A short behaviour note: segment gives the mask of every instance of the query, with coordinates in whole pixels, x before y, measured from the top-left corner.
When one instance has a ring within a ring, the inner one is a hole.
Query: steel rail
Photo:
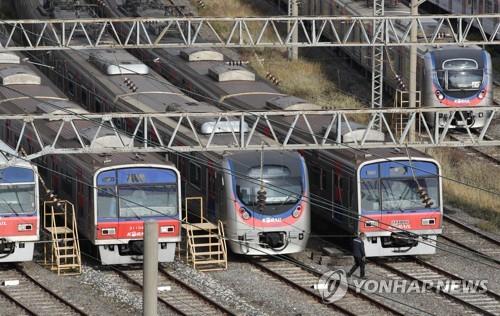
[[[310,289],[302,286],[271,268],[268,267],[263,263],[255,259],[251,259],[247,258],[249,263],[255,266],[261,270],[286,283],[298,290],[314,298],[319,302],[323,302],[322,298],[319,294],[314,292]],[[374,305],[394,315],[405,315],[391,307],[386,305],[372,297],[361,292],[357,293],[353,288],[349,286],[347,291],[353,296],[369,302]],[[292,258],[287,256],[286,262],[291,264],[296,267],[301,269],[305,272],[311,274],[312,276],[320,278],[323,273],[322,273],[311,268],[307,270],[302,269],[302,265]],[[354,312],[347,309],[339,305],[339,302],[334,302],[327,305],[349,315],[359,315]]]
[[[234,313],[223,307],[221,309],[221,305],[216,303],[202,294],[193,289],[188,285],[175,279],[175,282],[187,291],[191,293],[195,296],[199,298],[213,308],[221,311],[225,314],[230,315],[235,315]],[[187,315],[185,316],[192,315],[185,310],[177,306],[172,302],[162,297],[158,296],[158,301],[162,303],[169,308],[182,315]],[[113,270],[127,281],[132,284],[142,289],[142,284],[133,278],[127,271],[115,268]],[[183,304],[188,307],[192,308],[191,306],[193,302],[191,301],[186,302],[180,299],[176,299],[179,303]],[[171,276],[162,272],[163,268],[160,267],[159,270],[163,275],[172,280]]]
[[[421,286],[430,289],[436,293],[444,296],[485,315],[493,316],[497,315],[481,307],[480,304],[475,304],[464,299],[463,296],[459,296],[442,290],[428,281],[401,270],[396,267],[391,266],[389,263],[383,262],[380,260],[372,260],[375,264],[400,276],[410,280],[415,281]],[[454,280],[467,283],[465,279],[419,259],[415,259],[413,262],[415,265],[423,267],[438,274],[439,274],[452,281]],[[500,300],[500,295],[487,289],[484,295],[494,298],[498,301]]]
[[[28,306],[18,300],[5,291],[1,286],[0,288],[0,295],[1,295],[5,297],[14,304],[22,309],[30,315],[36,316],[39,315],[35,312]]]
[[[217,302],[209,297],[204,295],[198,290],[193,287],[180,279],[171,273],[167,271],[160,265],[159,271],[163,275],[175,283],[179,285],[201,299],[209,303],[227,315],[237,315],[232,311],[231,311],[226,307]]]
[[[485,240],[490,243],[494,244],[496,246],[500,246],[500,240],[495,239],[485,234],[479,230],[453,218],[448,215],[444,214],[444,219],[449,222],[461,229],[465,231],[473,234],[477,237]],[[444,234],[443,233],[440,237],[460,247],[472,252],[480,255],[484,258],[493,262],[500,264],[500,259],[494,258],[487,253],[479,250],[472,246],[468,245]]]

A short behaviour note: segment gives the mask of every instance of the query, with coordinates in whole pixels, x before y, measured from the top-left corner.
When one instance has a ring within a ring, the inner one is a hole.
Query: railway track
[[[0,268],[0,279],[3,283],[6,280],[18,280],[20,284],[11,286],[0,286],[0,302],[6,302],[6,304],[2,304],[0,312],[1,315],[70,315],[87,315],[87,313],[66,300],[44,285],[29,275],[18,265],[8,266]]]
[[[301,263],[287,256],[287,260],[255,259],[249,259],[249,263],[255,266],[261,270],[282,281],[315,299],[323,304],[321,295],[310,287],[317,283],[322,273],[318,271],[304,269]],[[323,306],[331,308],[347,315],[403,315],[402,313],[389,306],[382,303],[375,298],[361,293],[357,293],[353,288],[349,288],[344,298],[335,302]]]
[[[500,240],[495,239],[486,235],[480,231],[447,215],[444,215],[444,221],[445,225],[444,234],[439,237],[442,238],[451,243],[475,253],[479,254],[483,257],[500,265]]]
[[[464,315],[476,314],[479,313],[483,315],[500,315],[500,295],[488,290],[484,290],[484,292],[467,290],[460,286],[453,290],[444,290],[446,284],[452,284],[452,280],[461,284],[470,284],[466,280],[456,275],[450,273],[438,267],[418,259],[412,261],[392,262],[373,261],[375,264],[390,271],[396,275],[409,280],[416,281],[422,286],[426,286],[426,288],[442,295],[468,308],[464,311]]]
[[[209,298],[199,291],[184,282],[177,277],[160,266],[158,277],[158,285],[164,287],[170,287],[169,290],[158,292],[158,301],[170,309],[181,315],[235,315],[233,312]],[[142,290],[142,284],[143,274],[142,270],[131,270],[115,269],[114,271],[128,281],[129,283]]]
[[[500,168],[500,158],[499,160],[500,154],[497,148],[494,147],[485,149],[476,147],[463,147],[463,151],[464,149],[468,155],[479,158],[479,159],[487,161]],[[460,133],[449,132],[448,135],[451,138],[457,141],[463,141],[467,140],[470,141],[470,137],[466,132]],[[477,134],[473,132],[471,136],[477,139]],[[484,139],[491,140],[489,136],[485,135]]]

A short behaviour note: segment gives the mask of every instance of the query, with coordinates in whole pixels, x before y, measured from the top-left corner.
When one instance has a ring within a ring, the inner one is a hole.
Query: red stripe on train
[[[437,229],[441,228],[442,216],[439,212],[427,212],[425,213],[395,214],[371,215],[364,216],[360,219],[359,226],[359,230],[363,232],[367,232],[401,230],[422,230]],[[421,222],[425,219],[428,223],[428,219],[434,219],[434,224],[425,225]],[[372,226],[371,224],[376,224],[376,226]]]
[[[106,222],[98,223],[96,228],[97,232],[97,239],[105,240],[116,239],[142,239],[144,234],[144,221],[128,221],[126,222]],[[180,235],[180,220],[158,220],[159,237],[175,237]]]
[[[24,216],[22,217],[6,217],[0,218],[0,238],[12,236],[36,236],[38,231],[37,220],[37,216]]]

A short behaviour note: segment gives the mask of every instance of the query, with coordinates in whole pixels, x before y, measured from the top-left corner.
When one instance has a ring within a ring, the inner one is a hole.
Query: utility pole
[[[417,46],[413,44],[417,42],[417,21],[413,19],[410,34],[410,41],[412,44],[410,47],[410,63],[409,86],[409,108],[416,108],[417,82]],[[421,1],[417,0],[411,0],[411,9],[410,13],[412,17],[416,17],[418,14],[418,7]],[[414,121],[409,133],[409,141],[414,143],[415,139],[415,131],[416,123]]]
[[[289,0],[288,3],[288,15],[293,17],[297,17],[298,15],[298,1],[300,0]],[[299,47],[295,46],[294,47],[288,48],[288,56],[289,60],[297,60],[298,58],[298,48]],[[296,25],[296,27],[292,35],[291,40],[294,44],[298,42],[298,25]],[[288,26],[288,34],[290,33],[292,26],[292,25],[289,21]]]
[[[383,105],[383,91],[384,69],[384,46],[374,46],[372,49],[372,84],[371,107],[374,108],[381,108]],[[385,33],[384,22],[378,19],[374,21],[372,30],[375,41],[379,43],[383,43],[385,39]],[[384,17],[384,0],[373,0],[373,15],[376,17]],[[380,120],[377,116],[377,120],[374,123],[373,129],[380,129],[382,128]]]
[[[144,221],[144,243],[143,266],[143,316],[157,316],[157,295],[158,255],[158,223],[153,220]]]

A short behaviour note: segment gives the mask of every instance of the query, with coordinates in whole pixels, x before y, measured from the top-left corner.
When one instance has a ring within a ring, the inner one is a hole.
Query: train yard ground
[[[357,293],[355,277],[350,280],[350,291],[344,299],[332,304],[325,304],[314,287],[322,273],[337,269],[349,269],[353,262],[349,253],[335,237],[312,237],[305,252],[294,256],[256,260],[230,254],[228,270],[204,273],[196,271],[183,260],[184,256],[176,256],[175,262],[159,265],[158,284],[162,289],[158,301],[159,315],[415,315],[500,315],[500,236],[500,198],[482,190],[475,190],[455,182],[444,180],[445,212],[450,218],[445,222],[443,236],[438,239],[437,255],[397,259],[374,260],[367,263],[367,276],[369,280],[399,280],[460,279],[487,280],[488,292],[479,297],[472,297],[461,293],[449,295],[431,290],[422,295],[394,293],[371,294]],[[38,252],[35,262],[1,267],[0,280],[15,279],[21,282],[19,286],[24,292],[16,292],[15,287],[0,286],[0,302],[5,308],[0,307],[0,315],[142,315],[142,272],[139,267],[103,267],[91,257],[84,258],[82,275],[61,277],[42,266],[42,255]],[[257,51],[243,50],[238,52],[243,60],[247,60],[254,71],[263,78],[269,72],[279,79],[282,91],[321,105],[354,108],[367,106],[370,98],[370,77],[343,55],[322,47],[300,51],[300,60],[293,62],[287,61],[285,49],[269,49]],[[500,149],[494,148],[475,153],[466,149],[436,149],[428,152],[441,162],[445,176],[499,193]],[[197,1],[192,1],[191,6],[199,9],[199,14],[208,16],[267,15],[280,14],[279,9],[267,0],[227,0],[224,7],[220,5],[220,0],[205,0],[203,9]],[[38,300],[40,305],[23,303],[22,296]],[[495,122],[493,133],[500,135],[500,122]],[[500,85],[495,87],[495,98],[500,101]],[[385,103],[392,106],[392,99],[387,96]],[[321,231],[313,229],[313,234],[322,235]]]

